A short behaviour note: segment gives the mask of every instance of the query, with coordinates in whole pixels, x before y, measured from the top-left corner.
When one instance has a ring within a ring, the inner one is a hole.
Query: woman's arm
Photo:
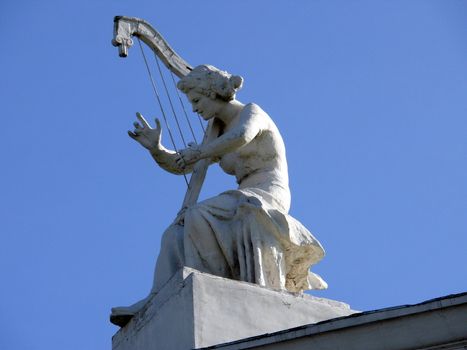
[[[128,131],[129,136],[150,151],[153,158],[161,168],[171,173],[179,175],[192,172],[193,166],[188,164],[180,167],[177,162],[178,157],[177,153],[164,147],[161,142],[161,126],[159,120],[156,118],[156,129],[152,128],[140,113],[136,113],[136,115],[141,124],[134,122],[134,131]]]
[[[253,140],[266,126],[267,121],[264,117],[264,113],[255,104],[244,108],[241,113],[240,118],[236,126],[226,132],[209,143],[194,146],[181,151],[179,155],[177,155],[177,161],[180,166],[183,162],[188,165],[192,164],[200,159],[206,158],[217,159],[223,155],[234,151],[244,146]]]
[[[178,154],[171,150],[166,149],[161,143],[157,147],[149,150],[153,158],[161,168],[171,173],[178,175],[187,174],[193,171],[193,164],[188,164],[184,166],[179,166],[176,160],[178,159]]]
[[[244,146],[252,141],[265,127],[266,120],[262,112],[254,105],[249,105],[244,108],[241,113],[237,125],[226,132],[222,135],[211,142],[199,147],[200,153],[200,158],[216,157],[220,157],[225,154],[232,152]]]

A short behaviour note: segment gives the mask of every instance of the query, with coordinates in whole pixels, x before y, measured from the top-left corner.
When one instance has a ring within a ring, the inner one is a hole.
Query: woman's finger
[[[136,116],[143,126],[143,128],[148,127],[150,127],[148,123],[142,115],[138,112],[137,111]]]
[[[139,123],[138,122],[134,122],[133,124],[136,129],[141,129],[141,127]]]
[[[132,139],[137,140],[137,135],[130,131],[128,131],[128,134]]]

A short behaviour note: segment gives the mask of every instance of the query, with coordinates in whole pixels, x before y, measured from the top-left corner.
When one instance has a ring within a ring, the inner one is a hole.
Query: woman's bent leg
[[[227,242],[219,242],[219,238],[220,232],[214,232],[220,228],[213,221],[219,220],[213,216],[211,212],[212,209],[202,204],[188,209],[185,214],[185,224],[184,241],[185,257],[187,266],[191,267],[204,272],[227,278],[231,278],[231,272],[225,255],[224,254],[222,245],[227,245]]]
[[[160,252],[155,267],[153,285],[151,293],[155,293],[159,291],[177,271],[185,266],[184,249],[184,244],[183,240],[184,232],[184,227],[180,225],[171,225],[164,233],[161,242]]]

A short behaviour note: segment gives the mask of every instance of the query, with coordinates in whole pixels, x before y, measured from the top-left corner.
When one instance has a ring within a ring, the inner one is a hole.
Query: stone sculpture
[[[206,167],[217,162],[225,173],[236,177],[238,188],[224,192],[215,197],[196,203],[185,204],[174,221],[163,234],[160,253],[155,269],[153,286],[149,297],[129,307],[112,308],[111,321],[122,326],[137,312],[141,309],[149,298],[158,292],[177,271],[186,266],[214,275],[257,284],[271,289],[298,292],[308,289],[323,289],[328,286],[318,275],[309,271],[310,267],[324,257],[324,251],[321,245],[303,225],[288,214],[291,199],[288,182],[288,174],[285,147],[278,129],[267,113],[254,103],[243,104],[235,98],[243,83],[243,78],[227,73],[209,65],[202,65],[192,68],[178,57],[175,63],[183,67],[177,71],[180,78],[177,86],[187,97],[195,112],[199,113],[209,124],[203,144],[191,144],[188,148],[175,152],[163,146],[161,140],[162,128],[157,118],[153,129],[139,112],[133,130],[128,132],[130,137],[146,148],[160,167],[169,172],[180,175],[194,172],[190,186],[199,192],[204,176],[200,163]],[[120,47],[120,52],[124,57],[131,42],[130,35],[137,35],[157,52],[167,52],[170,48],[158,33],[144,21],[125,17],[117,17],[114,44]],[[160,50],[161,41],[167,46]],[[194,195],[188,194],[189,200]],[[171,51],[172,60],[175,53]]]

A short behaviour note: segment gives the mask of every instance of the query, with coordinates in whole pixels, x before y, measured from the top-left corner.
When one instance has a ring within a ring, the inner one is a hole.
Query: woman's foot
[[[151,295],[146,298],[138,302],[127,307],[115,307],[111,309],[110,322],[118,326],[123,327],[133,318],[135,314],[141,310],[145,305],[149,299]]]

